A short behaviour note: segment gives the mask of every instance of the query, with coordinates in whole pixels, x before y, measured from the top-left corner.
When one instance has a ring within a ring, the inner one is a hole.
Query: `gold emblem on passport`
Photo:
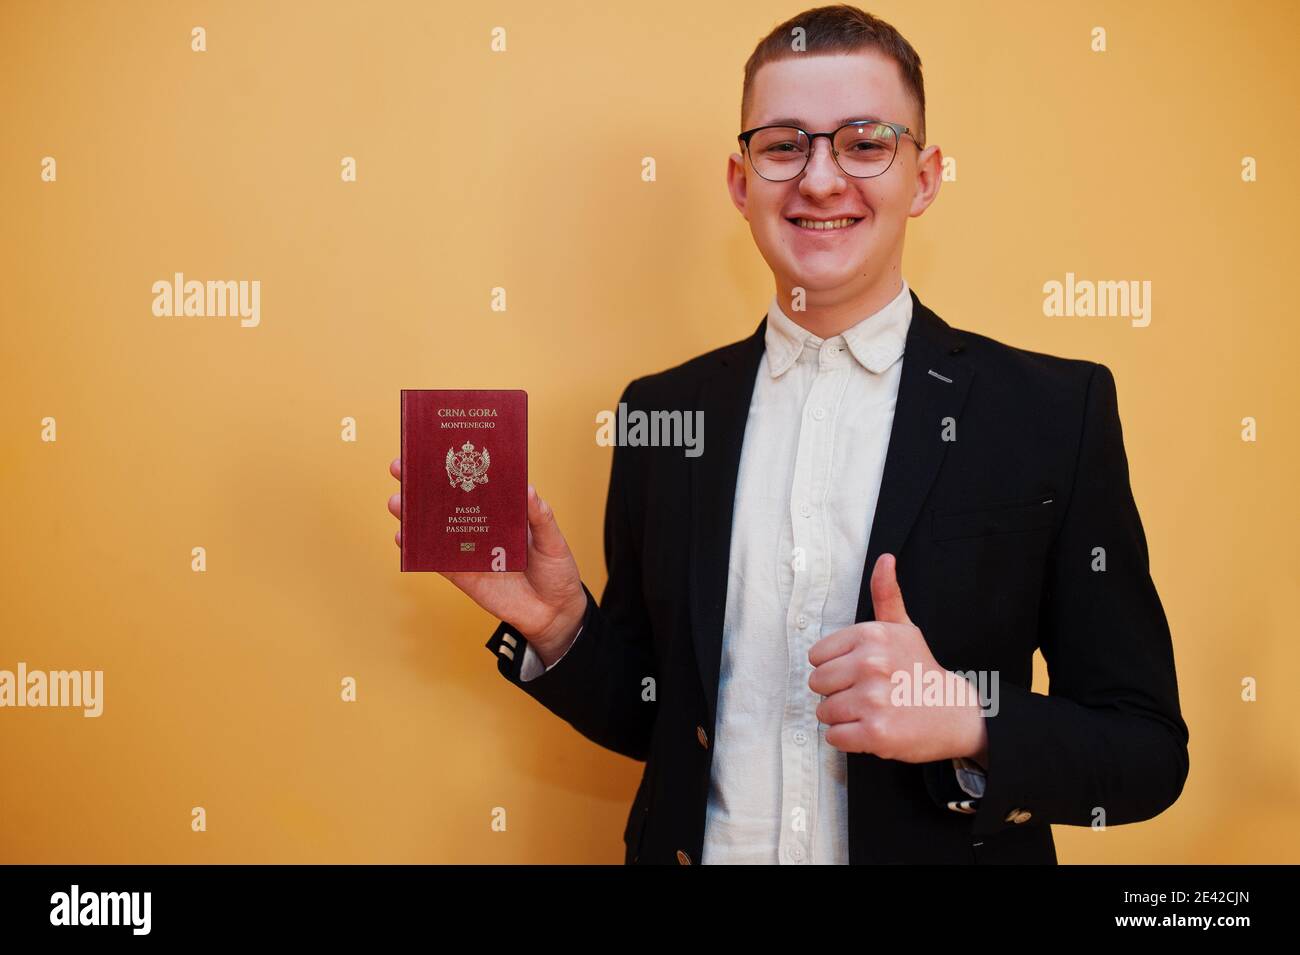
[[[453,447],[448,449],[445,461],[447,474],[453,487],[458,486],[467,492],[472,491],[474,487],[488,482],[487,472],[490,465],[490,457],[486,447],[476,454],[473,443],[466,442],[457,453]]]

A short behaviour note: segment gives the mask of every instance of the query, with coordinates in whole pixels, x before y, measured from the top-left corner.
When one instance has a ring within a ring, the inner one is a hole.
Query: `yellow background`
[[[620,834],[642,766],[588,742],[500,677],[484,643],[496,622],[437,574],[400,574],[387,464],[398,453],[400,388],[523,388],[530,394],[530,478],[553,505],[592,590],[604,587],[601,523],[611,449],[594,444],[595,419],[630,381],[751,333],[773,294],[772,278],[723,187],[726,156],[735,149],[743,63],[762,34],[803,7],[793,3],[110,3],[9,1],[0,6],[0,302],[3,308],[0,668],[104,669],[105,712],[0,709],[0,862],[622,861]],[[904,274],[923,301],[951,323],[1030,349],[1106,362],[1115,372],[1134,486],[1174,638],[1192,767],[1182,799],[1154,821],[1105,831],[1056,827],[1062,862],[1300,862],[1300,751],[1296,739],[1296,313],[1290,287],[1297,258],[1297,3],[886,3],[869,5],[917,46],[926,70],[929,139],[957,160],[958,176],[910,229]],[[1070,271],[1080,279],[1152,281],[1152,321],[1044,317],[1042,284]],[[153,281],[186,278],[262,281],[262,322],[152,316]],[[358,679],[358,703],[339,701],[342,677]],[[341,157],[357,157],[358,182],[340,181]],[[190,571],[191,547],[207,547],[208,572]],[[1240,440],[1242,417],[1258,418],[1258,443]],[[1240,681],[1258,679],[1259,702],[1240,702]],[[507,28],[507,53],[489,51],[492,27]],[[1090,52],[1092,27],[1107,28],[1108,52]],[[1240,181],[1245,155],[1258,158],[1259,182]],[[191,832],[191,807],[207,808],[208,832]],[[208,52],[191,52],[191,27],[206,27]],[[40,441],[42,417],[57,418],[57,443]],[[508,312],[488,308],[494,286],[507,288]],[[641,181],[641,157],[656,157],[658,181]],[[344,416],[357,418],[358,442],[339,439]],[[45,155],[57,159],[57,183],[40,181]],[[496,806],[508,811],[506,833],[489,827]]]

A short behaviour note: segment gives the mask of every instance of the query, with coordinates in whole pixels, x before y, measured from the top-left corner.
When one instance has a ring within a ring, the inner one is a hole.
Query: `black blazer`
[[[848,754],[849,859],[855,863],[1055,863],[1051,824],[1110,826],[1153,818],[1177,800],[1188,772],[1188,730],[1181,716],[1169,628],[1149,570],[1147,542],[1130,488],[1113,376],[1105,365],[1026,351],[947,325],[912,293],[913,306],[892,430],[855,619],[873,620],[868,579],[879,554],[893,552],[907,609],[939,664],[952,671],[998,671],[999,712],[988,719],[988,787],[974,814],[952,809],[949,801],[964,799],[948,760],[915,765],[859,753]],[[518,680],[526,640],[504,621],[486,643],[504,676],[598,744],[646,763],[625,830],[626,862],[687,864],[701,859],[714,732],[734,495],[748,409],[764,346],[766,316],[749,337],[628,385],[620,399],[631,410],[704,410],[704,453],[688,458],[682,448],[617,446],[613,454],[603,536],[608,579],[599,605],[590,591],[581,635],[557,665],[529,682]],[[1041,648],[1051,676],[1048,695],[1030,692],[1034,648]]]

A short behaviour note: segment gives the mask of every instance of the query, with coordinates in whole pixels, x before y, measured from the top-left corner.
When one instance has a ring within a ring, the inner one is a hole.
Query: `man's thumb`
[[[549,506],[537,493],[533,485],[528,485],[527,496],[527,511],[528,521],[531,532],[531,545],[540,553],[546,556],[561,557],[567,553],[568,547],[559,529],[553,512]]]
[[[886,553],[880,555],[874,567],[870,585],[875,619],[882,622],[911,623],[906,611],[903,599],[896,575],[896,559],[894,555]]]

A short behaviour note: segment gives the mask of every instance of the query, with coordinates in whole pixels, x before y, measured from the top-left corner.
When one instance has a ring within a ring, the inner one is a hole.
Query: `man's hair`
[[[919,118],[918,128],[912,131],[919,143],[925,144],[925,99],[920,56],[908,41],[890,24],[858,8],[845,4],[812,8],[800,13],[777,26],[758,44],[745,65],[741,110],[742,129],[751,94],[752,83],[760,67],[771,62],[801,56],[824,54],[848,54],[873,49],[897,63],[905,87],[915,102]],[[796,29],[803,29],[801,49],[795,49]]]

